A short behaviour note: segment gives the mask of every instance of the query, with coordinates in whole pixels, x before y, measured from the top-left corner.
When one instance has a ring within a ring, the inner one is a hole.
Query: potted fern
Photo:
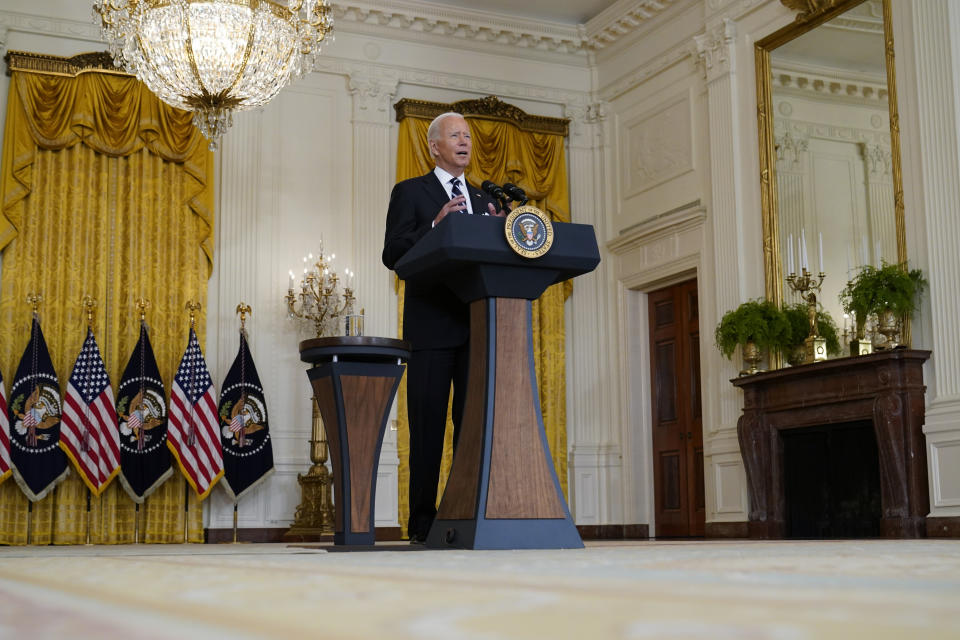
[[[919,269],[908,270],[906,265],[891,264],[883,261],[880,267],[865,265],[853,280],[849,282],[840,295],[840,300],[846,312],[855,314],[857,334],[858,338],[863,338],[866,319],[871,313],[877,314],[880,332],[887,336],[887,341],[883,348],[892,348],[897,346],[895,339],[903,319],[911,317],[928,283]]]
[[[807,303],[799,302],[786,307],[783,311],[790,328],[784,349],[786,358],[789,364],[796,366],[804,362],[805,354],[805,341],[809,334],[809,307]],[[836,356],[842,353],[837,327],[829,313],[820,308],[817,313],[817,334],[825,338],[828,355]]]
[[[762,358],[762,351],[778,350],[782,348],[785,337],[789,334],[790,327],[782,311],[770,301],[759,299],[745,302],[724,315],[715,330],[715,343],[723,355],[730,360],[737,346],[741,346],[744,361],[747,367],[740,374],[746,375],[758,372],[758,364]]]

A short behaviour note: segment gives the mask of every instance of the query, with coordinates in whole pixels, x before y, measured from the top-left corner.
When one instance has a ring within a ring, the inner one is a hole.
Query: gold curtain
[[[477,185],[488,179],[500,185],[507,181],[516,184],[526,191],[531,204],[548,213],[553,221],[569,222],[569,199],[563,135],[525,130],[516,123],[495,116],[473,115],[466,108],[463,112],[471,128],[473,146],[472,161],[466,172],[468,182]],[[564,303],[573,290],[570,281],[551,287],[532,304],[534,353],[541,409],[546,433],[557,475],[565,496],[567,491],[565,343]],[[403,117],[399,125],[397,181],[423,175],[435,166],[426,140],[428,124],[440,111],[433,109],[436,113]],[[406,536],[406,524],[409,511],[409,426],[407,416],[405,376],[398,392],[399,515],[402,532]],[[452,423],[449,407],[438,497],[442,494],[452,462]],[[399,314],[398,334],[402,336],[403,298],[403,282],[398,280]],[[455,110],[464,103],[458,103],[448,110]],[[497,110],[503,111],[502,103],[497,102]],[[488,98],[480,103],[488,105],[492,99]]]
[[[114,73],[85,72],[69,77],[14,69],[10,82],[0,179],[0,248],[3,257],[0,284],[0,362],[8,387],[29,335],[30,309],[24,300],[28,292],[42,293],[41,324],[63,390],[85,336],[85,316],[79,303],[86,293],[98,300],[94,328],[114,389],[138,337],[140,323],[134,301],[142,296],[152,303],[146,314],[160,371],[168,392],[179,360],[186,346],[188,321],[184,306],[189,299],[205,303],[213,249],[213,155],[186,112],[167,107],[134,78]],[[34,544],[70,544],[86,542],[88,489],[74,471],[47,498],[32,505],[29,541]],[[178,472],[141,505],[140,540],[148,542],[183,542],[186,521],[191,542],[203,542],[202,512],[194,493],[185,510],[185,480]],[[132,543],[135,506],[116,478],[100,497],[90,497],[90,538],[92,543]],[[26,544],[28,502],[13,480],[0,484],[0,544]],[[202,343],[205,316],[201,314],[197,324]]]

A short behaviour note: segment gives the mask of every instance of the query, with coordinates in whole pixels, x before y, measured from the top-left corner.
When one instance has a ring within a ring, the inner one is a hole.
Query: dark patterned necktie
[[[463,195],[459,187],[460,182],[460,178],[454,178],[450,180],[452,186],[451,191],[452,197],[455,198]],[[455,211],[458,213],[469,213],[465,208]]]

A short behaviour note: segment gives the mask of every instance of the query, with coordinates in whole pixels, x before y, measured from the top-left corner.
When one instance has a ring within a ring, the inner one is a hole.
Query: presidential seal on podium
[[[545,254],[552,246],[554,235],[553,229],[549,216],[538,208],[528,205],[523,205],[513,210],[507,217],[505,223],[505,231],[507,242],[515,253],[526,258],[537,258]]]

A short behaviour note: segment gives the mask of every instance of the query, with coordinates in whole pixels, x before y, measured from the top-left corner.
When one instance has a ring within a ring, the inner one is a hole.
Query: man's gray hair
[[[447,118],[455,116],[462,118],[462,114],[455,112],[447,112],[437,116],[428,127],[427,136],[428,143],[440,139],[440,123]]]

